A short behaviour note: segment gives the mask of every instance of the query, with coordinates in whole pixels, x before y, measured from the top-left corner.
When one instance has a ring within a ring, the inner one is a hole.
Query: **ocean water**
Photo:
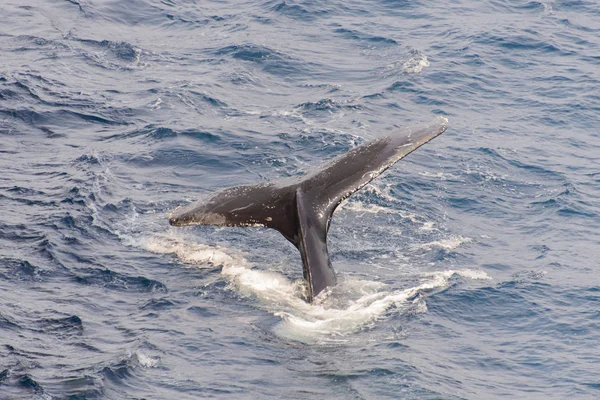
[[[1,0],[0,12],[0,399],[529,399],[600,398],[600,3],[591,1],[491,1],[309,0],[229,1],[137,0]],[[378,135],[432,119],[435,114],[449,118],[449,131],[407,157],[336,210],[329,235],[330,256],[341,283],[313,304],[303,302],[300,254],[276,232],[257,228],[169,227],[169,211],[226,187],[300,175]]]

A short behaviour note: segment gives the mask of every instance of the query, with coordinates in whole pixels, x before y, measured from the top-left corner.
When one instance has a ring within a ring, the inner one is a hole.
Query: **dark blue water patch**
[[[19,197],[11,196],[6,196],[0,193],[0,199],[11,201],[23,204],[29,206],[55,207],[58,205],[55,201],[35,200],[28,198]],[[26,195],[29,196],[31,195]]]
[[[27,260],[12,259],[8,258],[0,258],[0,271],[4,270],[2,274],[10,280],[29,281],[42,281],[47,273],[38,267],[33,265]]]
[[[523,158],[509,157],[509,154],[504,152],[500,153],[501,148],[494,149],[487,147],[472,148],[472,152],[476,153],[480,153],[489,159],[494,160],[493,162],[501,164],[507,164],[513,167],[523,170],[522,173],[530,174],[537,177],[541,180],[546,181],[564,182],[565,178],[563,174],[558,171],[554,170],[542,165],[538,164],[529,163]]]
[[[301,4],[288,4],[293,3],[288,0],[277,0],[265,3],[269,11],[282,15],[289,18],[301,21],[310,22],[314,21],[315,19],[329,15],[331,10],[319,1],[312,0],[306,1]]]
[[[155,311],[171,309],[179,304],[179,302],[174,301],[167,298],[153,298],[140,307],[141,310],[155,310]]]
[[[103,156],[99,154],[95,153],[91,153],[89,154],[85,154],[78,157],[74,161],[74,163],[78,163],[87,164],[95,166],[103,165],[104,160]],[[77,186],[76,188],[71,189],[71,193],[75,194],[79,194],[80,190]]]
[[[165,17],[177,28],[180,24],[187,29],[195,29],[201,27],[205,27],[210,24],[212,25],[223,26],[224,28],[228,28],[227,23],[236,18],[236,16],[231,14],[215,15],[205,15],[204,13],[200,13],[197,15],[188,11],[187,13],[182,13],[174,14],[170,9],[165,13]],[[264,18],[254,17],[255,20],[262,22]],[[167,4],[164,0],[162,4]],[[163,24],[163,26],[168,25],[172,24]]]
[[[74,217],[71,214],[67,213],[67,215],[59,219],[61,223],[64,227],[69,228],[76,228],[76,221]],[[88,224],[92,222],[92,218],[88,216],[85,225],[90,225]]]
[[[102,206],[102,219],[103,221],[107,220],[112,222],[113,221],[117,221],[123,217],[123,215],[134,213],[136,209],[131,199],[124,199],[119,202],[115,204],[113,203],[108,203]]]
[[[552,299],[556,304],[565,307],[570,307],[574,305],[586,310],[582,312],[582,317],[589,317],[589,322],[597,325],[600,324],[600,286],[592,286],[594,287],[589,287],[582,290],[575,290],[571,288],[565,288],[560,293],[562,297],[558,298]],[[600,335],[600,330],[598,332]]]
[[[13,74],[11,83],[3,86],[8,88],[0,91],[0,93],[4,92],[8,99],[13,101],[18,100],[34,100],[39,104],[54,107],[68,107],[84,109],[92,107],[96,104],[90,96],[82,93],[72,93],[66,84],[61,81],[43,76],[32,71],[27,73]]]
[[[291,59],[290,57],[264,46],[249,44],[243,45],[233,45],[218,49],[213,53],[219,56],[230,56],[234,59],[239,59],[239,60],[252,62],[260,64],[270,61],[279,62],[284,62]]]
[[[359,104],[354,104],[350,101],[340,103],[333,99],[329,98],[325,98],[315,102],[305,102],[295,107],[305,116],[311,118],[316,118],[324,115],[328,116],[335,113],[342,112],[350,112],[363,109],[364,107]]]
[[[92,20],[100,20],[107,24],[115,24],[127,27],[138,25],[151,27],[155,29],[163,24],[170,14],[176,12],[173,8],[169,1],[152,2],[148,2],[141,0],[132,0],[128,3],[128,7],[125,10],[120,4],[111,2],[95,5],[89,5],[85,3],[76,2],[80,10],[88,18]],[[194,8],[186,8],[188,17],[192,17]]]
[[[299,78],[307,74],[307,69],[316,70],[322,69],[318,65],[311,63],[308,65],[304,62],[281,52],[262,45],[246,44],[241,45],[233,45],[217,49],[212,52],[217,56],[224,57],[231,57],[231,59],[252,63],[260,67],[266,72],[287,80],[291,80],[294,78]]]
[[[517,3],[515,4],[507,3],[505,4],[508,10],[512,11],[516,13],[522,10],[526,11],[530,11],[535,14],[546,11],[546,7],[544,3],[536,1],[531,1],[521,4]],[[501,4],[500,2],[495,4]]]
[[[166,14],[166,18],[170,20],[180,22],[186,24],[190,24],[194,26],[197,26],[202,25],[207,21],[205,20],[200,21],[202,20],[195,19],[185,18],[181,16],[177,16],[170,13]]]
[[[77,0],[67,0],[65,1],[75,6],[79,9],[80,12],[84,13],[84,8],[81,2]]]
[[[121,385],[128,381],[134,377],[133,372],[128,360],[123,360],[111,366],[104,367],[100,372],[103,378],[117,385]]]
[[[33,100],[36,102],[43,102],[43,100],[36,94],[26,85],[18,81],[8,84],[3,84],[0,88],[0,100],[4,100],[12,102],[19,102],[28,100]]]
[[[600,30],[599,28],[595,28],[583,25],[577,22],[572,21],[567,18],[562,18],[557,20],[559,24],[563,25],[569,28],[572,28],[578,31],[577,34],[572,34],[568,36],[574,41],[582,40],[581,35],[580,37],[580,32],[584,32],[594,34],[599,32]],[[585,41],[585,43],[590,45],[590,47],[596,44],[593,42],[589,42]],[[556,34],[560,36],[560,32]],[[577,44],[581,44],[578,41]],[[564,33],[561,35],[565,35]]]
[[[5,369],[0,372],[0,383],[1,383],[6,380],[7,380],[10,375],[10,373],[8,369]]]
[[[3,329],[17,331],[21,328],[13,319],[8,317],[1,314],[0,315],[0,329]]]
[[[485,66],[486,62],[483,57],[476,53],[469,52],[469,53],[464,54],[463,58],[465,65],[475,68],[481,68]]]
[[[29,126],[39,129],[40,126],[56,126],[65,125],[69,127],[81,126],[82,122],[96,125],[98,124],[103,126],[108,125],[114,126],[129,125],[128,121],[119,117],[117,112],[107,112],[114,115],[103,115],[103,112],[93,113],[87,113],[70,110],[61,109],[50,111],[36,111],[29,109],[0,109],[0,114],[23,122]]]
[[[572,290],[562,291],[542,282],[516,280],[503,283],[497,286],[472,290],[450,290],[428,298],[428,308],[431,312],[460,323],[469,325],[478,324],[481,330],[487,324],[486,331],[503,331],[507,335],[515,335],[520,331],[535,333],[541,337],[552,338],[560,341],[576,337],[580,340],[592,340],[597,337],[598,324],[596,311],[589,312],[599,300],[585,296],[574,295],[578,301],[574,302],[566,295],[573,294]],[[583,310],[588,310],[583,316],[578,313]],[[482,325],[483,320],[488,322]]]
[[[330,98],[326,98],[320,100],[316,102],[310,102],[302,103],[296,107],[309,111],[320,111],[325,110],[330,111],[338,106],[334,100]]]
[[[104,137],[99,140],[106,141],[117,141],[134,138],[140,138],[148,143],[155,142],[166,142],[178,138],[189,138],[206,145],[212,145],[217,144],[224,139],[231,139],[231,134],[220,130],[210,131],[203,131],[195,129],[183,130],[178,130],[170,128],[151,124],[140,129],[136,129],[130,132],[116,134]]]
[[[203,318],[217,317],[219,315],[217,311],[215,310],[211,310],[210,308],[198,306],[192,306],[187,308],[187,312],[200,317]]]
[[[108,269],[83,267],[79,269],[73,279],[76,283],[87,286],[90,285],[97,286],[112,290],[131,292],[167,292],[167,286],[158,281],[141,276],[131,276]]]
[[[80,245],[89,245],[93,243],[98,243],[104,240],[112,240],[118,237],[114,232],[102,224],[96,223],[96,217],[91,215],[91,211],[87,206],[79,210],[73,210],[62,213],[58,213],[39,224],[61,235],[53,237],[52,241],[44,242],[42,248],[44,249],[55,257],[56,255],[55,249],[60,249],[64,250],[63,254],[68,255],[73,258],[78,262],[85,262],[89,261],[84,256],[76,254],[83,249]],[[58,244],[58,239],[64,243],[64,239],[73,246],[70,248],[64,248]]]
[[[564,183],[562,187],[552,192],[541,195],[534,201],[529,204],[537,210],[547,212],[552,209],[558,216],[566,218],[578,217],[591,220],[600,218],[600,216],[595,210],[593,205],[583,200],[583,197],[572,183]]]
[[[49,128],[44,126],[40,126],[39,129],[44,133],[45,133],[47,138],[52,139],[68,137],[66,136],[68,135],[64,134],[58,133]]]
[[[398,45],[400,44],[393,39],[376,35],[372,35],[356,30],[339,27],[333,30],[334,33],[344,38],[361,42],[365,42],[373,44]],[[336,24],[335,26],[341,26]]]
[[[41,385],[28,374],[26,374],[19,378],[18,383],[21,387],[29,389],[34,393],[37,395],[41,395],[44,391]]]
[[[385,8],[386,11],[391,11],[399,13],[409,11],[411,10],[416,11],[406,15],[407,18],[416,19],[423,18],[417,12],[418,7],[418,3],[413,2],[409,0],[380,0],[374,3],[378,4],[382,4]]]
[[[255,76],[249,71],[234,71],[226,73],[226,77],[228,81],[234,85],[244,87],[242,88],[249,87],[265,88],[266,86],[262,81],[262,80]],[[239,114],[233,110],[229,110],[234,116]]]
[[[221,108],[228,107],[226,103],[220,100],[201,92],[196,91],[192,90],[189,90],[189,93],[196,99],[202,102],[204,102],[208,104],[214,108]]]
[[[201,149],[191,149],[187,146],[176,147],[170,146],[155,150],[150,153],[150,157],[144,154],[127,155],[123,157],[125,163],[141,168],[172,167],[180,169],[199,171],[206,174],[210,171],[234,171],[240,169],[237,161],[224,157],[219,152],[212,148],[210,153]]]
[[[524,199],[535,202],[543,192],[551,195],[556,192],[556,186],[567,184],[564,174],[556,170],[529,162],[523,157],[517,158],[507,152],[500,152],[496,150],[487,148],[469,150],[472,158],[461,166],[461,171],[457,178],[448,178],[449,181],[463,182],[480,187],[477,196],[464,196],[458,192],[454,193],[449,191],[447,199],[461,208],[480,205],[487,208],[490,201],[504,209],[515,206],[509,199]],[[481,164],[482,152],[487,161]]]
[[[64,378],[56,382],[48,382],[46,386],[48,393],[59,393],[60,397],[56,396],[52,397],[58,400],[81,400],[102,399],[106,397],[102,387],[102,383],[100,379],[86,374],[87,375],[81,376]],[[84,371],[77,371],[72,375],[79,374]]]
[[[78,348],[82,350],[88,351],[100,354],[104,351],[90,344],[85,342],[71,341],[69,344],[74,347]]]
[[[586,386],[596,390],[600,391],[600,383],[582,383]]]
[[[428,94],[424,94],[421,92],[423,94],[416,95],[413,97],[413,101],[418,104],[424,105],[435,108],[442,111],[449,105],[449,101],[442,99],[444,98],[439,98],[439,95],[434,93]],[[443,114],[447,114],[444,111]]]
[[[576,119],[585,115],[588,110],[585,104],[580,103],[579,93],[571,89],[572,85],[567,85],[563,83],[557,82],[548,88],[548,86],[537,88],[532,92],[541,98],[549,99],[562,99],[562,104],[556,105],[545,104],[543,109],[549,112],[555,112],[564,113],[570,111],[574,113],[573,118]],[[572,99],[572,101],[568,101],[568,99]]]
[[[502,324],[506,330],[513,330],[521,324],[530,326],[543,317],[543,312],[531,301],[524,298],[525,287],[536,287],[530,283],[521,284],[517,287],[511,283],[505,283],[496,288],[490,287],[475,289],[450,290],[428,297],[428,309],[432,314],[440,315],[463,324],[480,324],[486,321],[489,325]],[[501,329],[499,325],[494,329]]]
[[[138,60],[141,50],[131,44],[123,41],[118,42],[106,40],[101,41],[90,39],[82,39],[71,37],[69,39],[83,44],[90,48],[96,52],[108,53],[112,55],[115,59],[130,63]]]
[[[396,375],[397,372],[389,369],[383,368],[371,368],[367,369],[358,369],[351,373],[345,373],[323,372],[318,375],[333,380],[337,383],[346,383],[352,380],[360,378],[365,375],[377,377],[383,377]]]
[[[60,41],[35,36],[27,35],[19,35],[13,37],[13,42],[15,46],[21,46],[15,48],[14,51],[19,52],[33,51],[38,52],[44,50],[61,50],[68,51],[69,47],[65,44]]]
[[[3,399],[23,399],[42,398],[47,395],[44,387],[29,373],[27,373],[26,368],[21,363],[17,363],[14,366],[4,369],[0,372],[0,392],[2,393]]]
[[[598,3],[594,1],[587,1],[567,0],[555,5],[558,11],[575,12],[579,12],[585,15],[600,15],[600,7],[598,7]]]
[[[406,80],[408,81],[397,81],[385,89],[387,91],[392,92],[396,91],[400,92],[413,93],[418,93],[420,92],[420,88],[418,88],[414,82],[410,81]]]
[[[83,322],[80,317],[73,315],[72,316],[60,318],[46,318],[39,320],[36,324],[40,331],[46,334],[52,334],[65,338],[63,337],[82,336],[84,328]]]
[[[491,44],[509,51],[526,51],[532,54],[546,55],[551,54],[555,56],[563,56],[561,57],[573,56],[575,53],[566,49],[562,49],[551,43],[541,40],[535,35],[530,34],[498,36],[497,34],[491,33],[485,33],[475,39],[477,43],[489,45]]]
[[[65,267],[58,258],[58,251],[61,247],[45,236],[44,238],[33,243],[33,255],[38,256],[45,268],[43,276],[54,276],[59,275],[67,271]]]
[[[541,244],[543,245],[534,245],[530,246],[530,249],[537,253],[538,253],[536,259],[542,259],[546,257],[546,256],[551,250],[548,246]]]
[[[288,139],[282,144],[290,149],[286,152],[303,161],[307,161],[312,156],[317,155],[320,164],[324,164],[338,156],[342,155],[353,147],[352,141],[356,138],[351,138],[347,136],[342,136],[337,133],[324,130],[316,130],[311,132],[305,132],[298,134],[287,134],[281,137]],[[313,169],[318,167],[314,165],[305,172],[309,172]]]
[[[81,210],[86,206],[86,202],[87,196],[81,192],[79,187],[75,186],[68,191],[67,197],[63,198],[60,202],[60,204],[79,206]],[[89,162],[93,164],[97,162],[97,159],[95,160],[87,156],[83,156],[78,158],[78,162]]]
[[[28,225],[20,224],[4,224],[0,222],[0,239],[21,243],[44,240],[46,237],[44,234]]]

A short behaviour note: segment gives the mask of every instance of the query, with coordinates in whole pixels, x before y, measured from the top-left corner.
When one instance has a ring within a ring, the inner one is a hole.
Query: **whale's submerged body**
[[[341,202],[412,151],[444,132],[447,128],[447,119],[438,115],[431,123],[404,129],[366,143],[353,149],[320,168],[315,172],[293,180],[232,187],[219,192],[207,201],[176,209],[171,215],[169,221],[173,226],[204,225],[231,226],[261,226],[276,229],[301,252],[304,277],[308,284],[307,299],[310,303],[324,288],[337,284],[336,275],[329,259],[327,247],[327,234],[333,213]]]

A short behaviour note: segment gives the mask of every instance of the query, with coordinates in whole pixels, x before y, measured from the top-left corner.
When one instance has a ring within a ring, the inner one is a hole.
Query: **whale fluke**
[[[175,226],[202,225],[233,226],[260,226],[276,229],[301,252],[304,277],[308,284],[307,301],[311,302],[325,287],[336,285],[336,275],[329,259],[327,247],[327,234],[333,213],[340,203],[408,154],[445,131],[447,127],[446,117],[438,116],[430,123],[403,129],[368,142],[349,151],[315,171],[299,178],[290,178],[275,182],[232,187],[219,192],[207,201],[195,203],[189,206],[177,208],[170,216],[169,223]]]

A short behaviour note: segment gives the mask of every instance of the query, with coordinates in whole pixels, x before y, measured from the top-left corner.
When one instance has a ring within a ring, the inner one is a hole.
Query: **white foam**
[[[156,110],[160,109],[163,102],[161,98],[162,97],[157,97],[157,98],[153,103],[148,105],[148,107]]]
[[[399,211],[393,209],[372,204],[368,204],[355,200],[351,201],[347,201],[340,204],[340,209],[351,211],[362,214],[367,213],[374,213],[372,214],[383,213],[394,214]]]
[[[291,281],[281,274],[256,269],[252,269],[241,265],[236,266],[231,265],[223,267],[222,274],[230,280],[231,286],[235,288],[240,294],[248,296],[255,296],[267,301],[284,301],[288,303],[294,303],[298,301],[304,302],[301,298],[304,286],[302,281]]]
[[[543,2],[541,3],[543,10],[543,12],[547,15],[553,15],[554,13],[553,8],[551,4],[543,3]]]
[[[407,213],[401,211],[397,209],[386,207],[381,206],[373,204],[369,204],[356,200],[354,200],[345,202],[340,205],[340,209],[357,213],[363,215],[367,213],[372,214],[394,214],[411,221],[414,223],[418,223],[420,222],[418,218],[415,214]]]
[[[305,116],[301,113],[295,110],[275,110],[271,111],[253,110],[248,111],[244,111],[248,115],[259,115],[263,117],[273,117],[277,118],[281,117],[288,118],[292,118],[302,122],[306,125],[311,126],[316,125],[313,121]]]
[[[163,254],[175,254],[182,262],[202,268],[222,264],[222,274],[229,282],[229,287],[240,295],[256,299],[256,306],[282,319],[274,326],[273,332],[284,339],[311,343],[349,340],[353,334],[373,324],[390,312],[403,312],[422,313],[427,311],[427,305],[419,293],[443,289],[447,287],[452,276],[458,275],[468,279],[491,279],[484,272],[476,270],[452,270],[409,276],[411,281],[420,280],[418,285],[402,289],[393,289],[380,282],[342,276],[338,285],[319,294],[313,303],[309,304],[304,299],[305,284],[302,279],[293,280],[281,274],[252,267],[244,258],[228,248],[191,243],[172,232],[143,239],[138,242],[148,250]],[[141,364],[147,362],[142,356]]]
[[[245,263],[245,259],[241,255],[237,254],[230,250],[219,246],[210,246],[191,242],[175,233],[172,232],[164,234],[159,234],[149,237],[143,237],[136,239],[132,239],[132,244],[155,253],[164,254],[174,254],[182,261],[189,264],[193,263],[195,267],[231,266]]]
[[[409,74],[414,74],[419,73],[425,68],[429,66],[430,64],[427,57],[416,51],[411,54],[411,56],[409,59],[403,62],[402,66],[404,71]]]
[[[475,270],[460,270],[458,271],[446,271],[423,274],[421,285],[401,290],[386,290],[386,286],[369,281],[355,280],[341,282],[339,286],[335,288],[337,303],[330,304],[329,300],[335,296],[328,297],[323,301],[310,305],[303,302],[302,306],[295,309],[273,312],[283,320],[274,328],[276,334],[288,339],[304,342],[322,342],[347,340],[351,334],[371,325],[395,307],[401,312],[409,310],[413,313],[422,313],[427,312],[427,305],[425,301],[419,294],[427,291],[444,289],[449,286],[449,281],[452,276],[457,275],[470,279],[491,279],[484,272]],[[357,298],[350,288],[364,285],[369,288],[366,293]],[[340,301],[340,297],[347,300]]]
[[[398,201],[391,193],[391,185],[387,184],[382,188],[374,183],[370,183],[361,190],[362,193],[365,193],[369,192],[383,200],[390,202],[394,202]]]
[[[139,363],[141,365],[146,368],[150,368],[156,366],[158,362],[158,359],[155,359],[148,356],[144,354],[140,351],[136,351],[136,356]]]
[[[423,171],[418,173],[420,174],[419,175],[427,177],[438,178],[443,181],[443,180],[454,179],[458,179],[458,177],[450,173],[441,172],[431,173],[433,172]]]
[[[448,250],[452,250],[457,248],[461,245],[465,243],[470,243],[474,241],[471,238],[460,236],[459,235],[423,244],[413,246],[414,248],[419,249],[431,249],[435,247],[442,248]]]
[[[439,230],[435,227],[435,223],[431,221],[430,221],[422,223],[424,224],[418,229],[425,232],[433,231],[435,231]]]
[[[458,275],[468,279],[475,280],[491,280],[491,277],[486,273],[484,271],[472,269],[464,269],[460,270],[450,270],[438,272],[428,273],[423,274],[423,276],[430,276],[435,277],[440,275],[446,279],[450,279],[454,275]]]

